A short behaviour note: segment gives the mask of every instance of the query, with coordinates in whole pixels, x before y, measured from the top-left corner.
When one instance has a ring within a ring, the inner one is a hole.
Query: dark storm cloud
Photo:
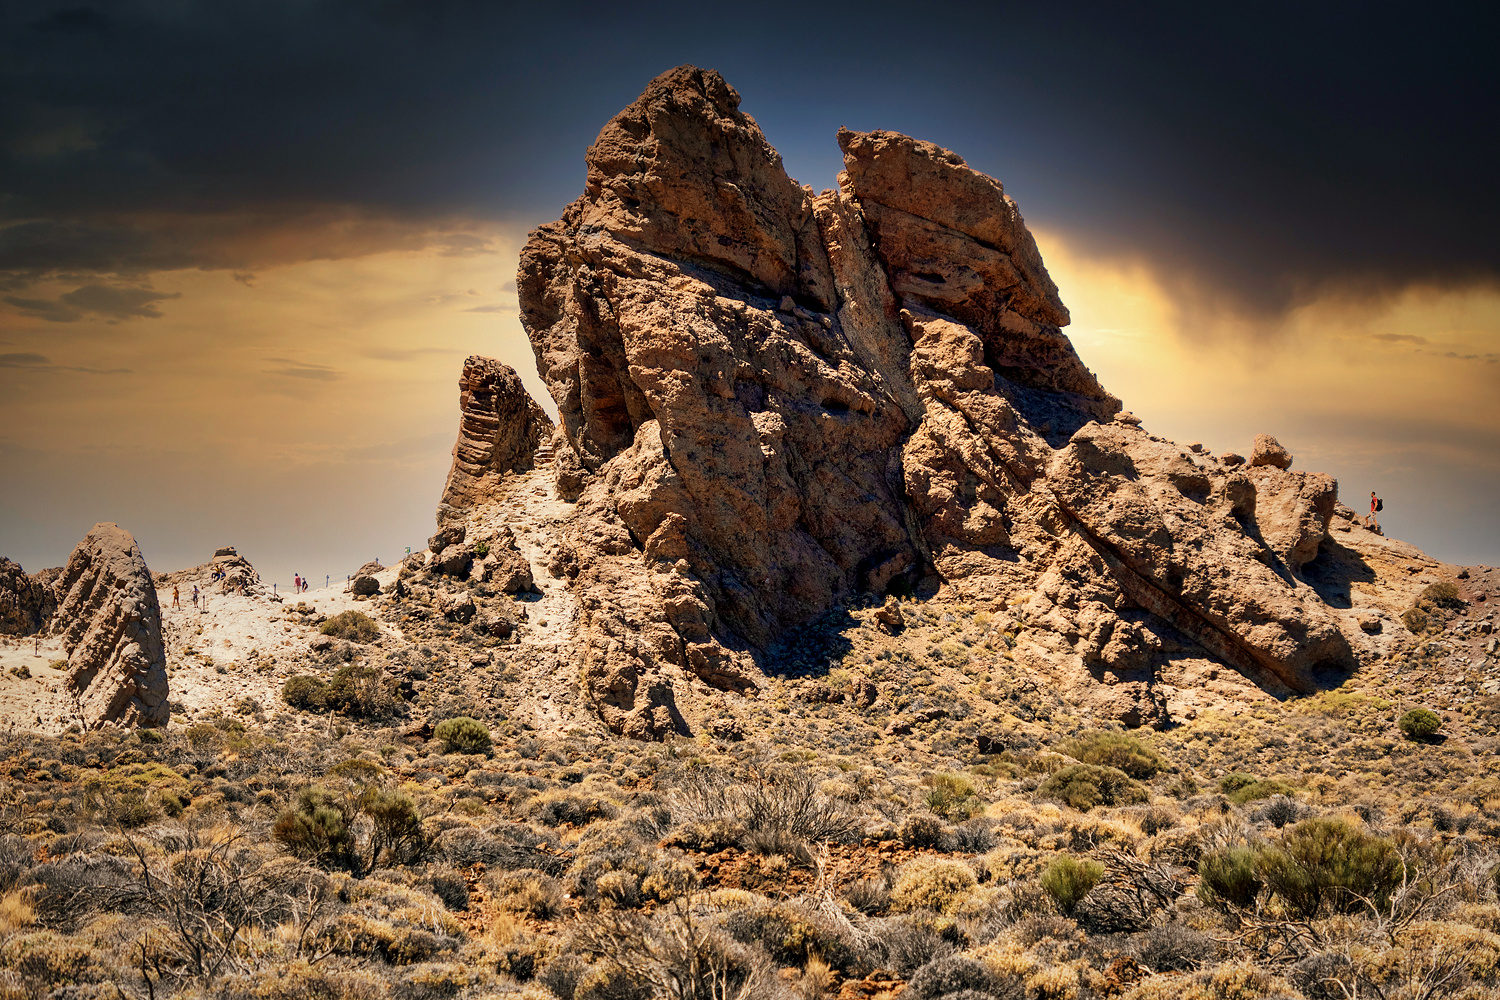
[[[126,273],[187,266],[252,268],[201,229],[162,226],[155,218],[249,212],[259,225],[288,227],[317,206],[346,206],[412,222],[458,216],[535,223],[554,218],[583,186],[582,152],[601,125],[659,72],[684,61],[721,69],[800,179],[827,187],[840,166],[832,135],[837,126],[897,128],[945,144],[1005,182],[1033,226],[1057,230],[1102,252],[1140,254],[1183,289],[1208,287],[1247,309],[1276,310],[1329,286],[1373,296],[1414,283],[1492,282],[1500,271],[1500,201],[1491,177],[1500,149],[1500,62],[1491,55],[1497,17],[1488,5],[940,4],[919,7],[760,5],[753,10],[690,4],[592,6],[457,3],[249,2],[62,4],[22,1],[0,8],[0,215],[0,269],[27,275],[67,269]],[[484,252],[460,239],[444,245],[451,253]]]
[[[135,318],[159,318],[163,315],[154,303],[179,298],[182,293],[161,293],[149,288],[88,284],[52,299],[40,299],[14,295],[4,296],[4,302],[25,314],[51,322],[75,322],[92,315],[114,322]]]

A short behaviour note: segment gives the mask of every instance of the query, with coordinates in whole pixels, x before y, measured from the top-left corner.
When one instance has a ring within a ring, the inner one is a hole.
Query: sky
[[[1333,473],[1352,507],[1379,490],[1385,530],[1451,562],[1500,564],[1500,63],[1492,55],[1498,15],[1479,4],[1282,4],[531,4],[330,0],[131,0],[98,4],[12,0],[0,6],[0,551],[30,570],[61,564],[92,523],[111,519],[134,531],[153,570],[192,566],[232,543],[272,581],[340,575],[426,544],[458,427],[457,376],[469,353],[504,359],[546,401],[518,318],[513,274],[528,229],[552,220],[582,191],[587,144],[655,75],[684,62],[721,71],[800,182],[830,188],[841,165],[836,129],[890,128],[947,146],[1002,182],[1021,207],[1074,319],[1068,331],[1083,358],[1153,433],[1245,454],[1256,432],[1277,435],[1302,469]]]

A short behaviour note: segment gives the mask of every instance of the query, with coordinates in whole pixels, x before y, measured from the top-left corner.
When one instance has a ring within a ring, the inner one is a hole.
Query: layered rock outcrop
[[[1053,637],[1056,657],[1107,682],[1100,708],[1131,724],[1166,721],[1153,685],[1163,658],[1190,646],[1281,690],[1313,687],[1321,670],[1347,669],[1352,656],[1339,624],[1298,574],[1317,553],[1337,494],[1331,479],[1289,472],[1277,461],[1242,470],[1151,436],[1099,384],[1060,329],[1070,318],[1016,206],[999,184],[944,149],[891,132],[838,133],[846,168],[836,189],[817,194],[792,180],[733,90],[717,73],[683,66],[662,75],[606,126],[588,152],[585,194],[527,241],[518,278],[523,323],[560,416],[558,490],[578,500],[557,559],[579,598],[581,678],[604,719],[616,731],[649,738],[685,728],[673,692],[686,674],[719,689],[754,689],[782,635],[852,596],[942,585],[955,593],[1018,604]]]
[[[168,684],[165,650],[161,630],[161,614],[153,579],[132,534],[116,525],[106,522],[93,527],[71,555],[56,585],[60,600],[51,631],[60,636],[69,655],[67,687],[75,700],[77,714],[92,729],[111,723],[126,726],[164,726],[169,721]]]
[[[467,508],[490,491],[496,476],[533,469],[533,457],[541,444],[552,436],[552,421],[526,391],[516,371],[494,359],[471,355],[465,362],[460,380],[460,430],[453,452],[453,460],[439,507],[439,523],[448,520],[452,513]]]

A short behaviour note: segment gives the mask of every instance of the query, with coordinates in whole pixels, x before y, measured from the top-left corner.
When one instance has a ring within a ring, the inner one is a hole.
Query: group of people
[[[309,582],[298,574],[294,574],[294,593],[301,593],[306,592],[309,588]]]
[[[180,587],[174,583],[172,597],[172,607],[177,608],[181,608],[180,597]],[[200,592],[198,586],[194,584],[191,597],[193,607],[198,608],[200,603]]]

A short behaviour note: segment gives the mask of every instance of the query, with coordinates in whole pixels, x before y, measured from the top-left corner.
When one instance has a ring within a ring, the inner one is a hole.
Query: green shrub
[[[1404,713],[1398,721],[1398,727],[1407,738],[1419,741],[1426,740],[1438,732],[1442,724],[1442,718],[1435,713],[1425,708],[1414,708]]]
[[[1227,905],[1249,907],[1265,884],[1257,873],[1255,850],[1247,846],[1237,845],[1215,851],[1203,856],[1198,865],[1199,883],[1197,894],[1206,904],[1222,909]]]
[[[1228,795],[1230,801],[1242,805],[1249,802],[1279,796],[1291,796],[1295,790],[1289,785],[1277,779],[1259,779],[1250,784],[1238,788]]]
[[[295,856],[330,867],[349,867],[353,854],[353,836],[350,828],[351,810],[345,800],[328,789],[312,785],[300,791],[293,807],[282,815],[272,828],[272,836]]]
[[[468,716],[461,716],[440,722],[434,732],[435,737],[446,745],[448,752],[475,753],[485,752],[491,745],[491,738],[488,728],[481,722]]]
[[[1456,609],[1462,607],[1463,603],[1456,585],[1450,581],[1438,581],[1427,586],[1421,593],[1417,601],[1417,606],[1432,606]]]
[[[1136,779],[1148,779],[1155,776],[1163,765],[1162,759],[1156,751],[1136,737],[1121,733],[1098,731],[1083,734],[1060,745],[1059,750],[1083,763],[1115,768]]]
[[[371,643],[380,637],[380,630],[374,621],[362,612],[349,610],[329,618],[319,630],[323,634],[354,642]]]
[[[950,820],[960,820],[967,819],[983,811],[984,805],[971,781],[963,775],[948,773],[928,775],[923,782],[928,785],[926,804],[936,814]]]
[[[1421,634],[1429,625],[1429,616],[1422,608],[1413,607],[1402,614],[1401,621],[1408,630],[1414,634]]]
[[[327,704],[328,686],[317,677],[309,675],[293,675],[284,683],[282,691],[283,700],[290,706],[298,709],[319,710],[326,708]]]
[[[1112,806],[1145,803],[1148,799],[1145,789],[1118,768],[1088,764],[1078,764],[1065,767],[1048,777],[1038,789],[1038,795],[1059,800],[1080,811],[1087,811],[1099,805]]]
[[[1048,864],[1040,879],[1042,887],[1058,904],[1065,915],[1071,915],[1077,905],[1101,880],[1105,872],[1104,866],[1099,862],[1089,859],[1080,859],[1067,855],[1059,855]]]
[[[1304,821],[1282,836],[1280,844],[1260,850],[1255,868],[1272,892],[1292,910],[1310,920],[1325,908],[1340,913],[1360,913],[1370,904],[1380,910],[1388,908],[1390,895],[1401,881],[1405,866],[1393,842],[1367,833],[1341,818],[1320,818]]]

